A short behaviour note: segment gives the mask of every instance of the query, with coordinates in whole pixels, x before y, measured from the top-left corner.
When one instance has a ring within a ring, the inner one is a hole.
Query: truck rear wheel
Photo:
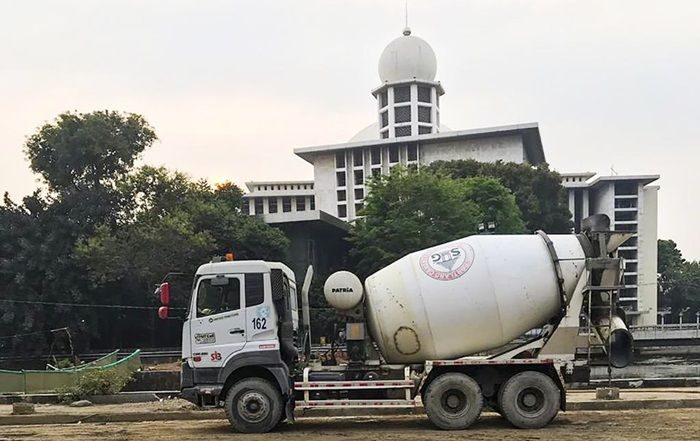
[[[283,410],[283,404],[281,395],[275,386],[267,380],[260,378],[246,378],[234,384],[227,393],[225,401],[225,408],[226,414],[234,430],[244,433],[260,433],[269,432],[281,421]]]
[[[526,371],[517,374],[510,378],[501,388],[499,395],[499,406],[502,414],[514,427],[531,429],[544,427],[557,415],[560,405],[560,393],[559,389],[553,380],[543,373],[534,371]]]
[[[426,413],[432,423],[442,430],[455,430],[466,429],[478,419],[483,406],[483,397],[479,385],[467,375],[459,373],[446,373],[438,377],[429,384],[424,395],[424,405]]]

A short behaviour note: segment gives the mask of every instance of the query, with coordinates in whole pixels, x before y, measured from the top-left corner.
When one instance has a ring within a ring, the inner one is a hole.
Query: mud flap
[[[286,420],[291,423],[295,423],[294,414],[294,402],[293,397],[290,397],[287,401],[285,408]]]

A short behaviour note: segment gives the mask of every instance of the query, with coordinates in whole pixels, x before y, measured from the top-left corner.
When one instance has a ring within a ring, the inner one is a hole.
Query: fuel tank
[[[539,326],[561,313],[564,299],[571,295],[585,267],[585,251],[575,235],[549,235],[551,242],[560,262],[563,280],[560,284],[550,250],[544,237],[537,235],[476,235],[409,254],[368,277],[364,284],[365,310],[370,332],[388,363],[418,363],[427,360],[459,358],[502,346],[531,329]]]

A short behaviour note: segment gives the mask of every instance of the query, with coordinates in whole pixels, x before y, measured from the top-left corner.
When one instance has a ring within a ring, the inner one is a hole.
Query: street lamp
[[[486,221],[488,222],[483,222],[478,224],[478,230],[479,234],[494,234],[496,230],[496,222],[494,221]]]

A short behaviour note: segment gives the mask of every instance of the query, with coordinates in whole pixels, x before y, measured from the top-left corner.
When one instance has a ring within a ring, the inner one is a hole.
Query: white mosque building
[[[276,182],[248,182],[244,208],[249,214],[262,216],[265,221],[287,229],[298,222],[329,226],[344,232],[358,215],[368,190],[365,184],[368,177],[387,173],[396,165],[421,167],[439,160],[471,159],[483,162],[502,161],[537,165],[546,161],[538,124],[533,122],[511,125],[453,131],[441,124],[440,99],[446,94],[442,84],[436,80],[437,59],[431,46],[406,28],[400,36],[389,43],[380,56],[378,67],[380,84],[370,92],[376,100],[376,119],[347,142],[342,143],[296,148],[293,153],[313,165],[314,181]],[[625,292],[624,303],[633,324],[648,325],[656,324],[656,195],[658,187],[650,185],[659,175],[630,177],[620,176],[595,177],[592,173],[563,174],[563,184],[569,192],[570,210],[577,230],[581,219],[590,214],[603,212],[609,215],[615,227],[638,231],[637,235],[623,251],[629,255],[628,265],[630,288]],[[313,238],[307,236],[307,246],[297,246],[297,253],[306,250],[306,256],[297,256],[299,266],[306,262],[311,263],[318,257],[318,247]]]

